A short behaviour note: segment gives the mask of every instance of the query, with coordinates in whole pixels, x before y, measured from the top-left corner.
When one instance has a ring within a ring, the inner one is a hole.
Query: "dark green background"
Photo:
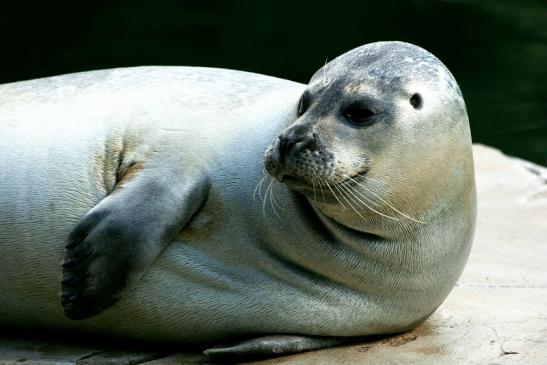
[[[547,166],[547,0],[521,1],[311,1],[184,1],[166,0],[144,1],[92,1],[11,2],[0,5],[0,83],[90,69],[137,65],[197,65],[241,69],[305,82],[325,61],[361,44],[379,40],[400,40],[412,42],[433,52],[449,67],[459,82],[467,102],[474,140],[501,148],[505,153],[520,156]]]

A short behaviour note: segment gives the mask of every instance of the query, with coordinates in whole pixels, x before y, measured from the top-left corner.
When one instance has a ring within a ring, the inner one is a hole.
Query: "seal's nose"
[[[297,153],[305,149],[312,151],[319,149],[319,143],[317,133],[311,131],[309,127],[301,124],[297,124],[289,128],[279,136],[279,156],[281,161],[284,161],[289,155]]]

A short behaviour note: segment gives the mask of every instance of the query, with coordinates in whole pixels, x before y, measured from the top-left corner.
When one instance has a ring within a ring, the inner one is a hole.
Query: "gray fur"
[[[267,334],[299,334],[305,336],[359,336],[406,331],[425,319],[439,306],[457,281],[469,253],[475,222],[475,190],[469,126],[462,96],[451,74],[435,57],[422,49],[402,42],[380,42],[357,48],[330,62],[314,75],[308,86],[256,74],[216,69],[176,67],[147,67],[88,72],[9,84],[0,86],[0,287],[0,326],[39,327],[83,331],[165,342],[202,343]],[[374,123],[366,127],[349,124],[340,110],[351,99],[375,109]],[[303,114],[297,116],[298,100],[306,89],[314,99]],[[287,339],[280,347],[296,349],[300,340]],[[417,108],[408,100],[417,92],[424,104]],[[65,317],[62,304],[68,317],[89,319],[75,322]],[[263,174],[263,166],[276,178],[285,183]]]

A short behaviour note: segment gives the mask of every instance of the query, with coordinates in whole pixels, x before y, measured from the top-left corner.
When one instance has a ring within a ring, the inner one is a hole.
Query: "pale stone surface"
[[[457,286],[438,310],[421,326],[410,332],[376,341],[300,354],[254,363],[255,365],[370,364],[518,364],[534,365],[547,364],[547,170],[525,161],[509,158],[492,148],[477,145],[474,147],[478,193],[478,218],[475,239],[469,262]],[[51,340],[37,340],[0,338],[0,364],[135,364],[158,365],[193,364],[203,363],[203,357],[197,354],[173,354],[144,352],[136,350],[108,350],[87,344],[61,343]]]

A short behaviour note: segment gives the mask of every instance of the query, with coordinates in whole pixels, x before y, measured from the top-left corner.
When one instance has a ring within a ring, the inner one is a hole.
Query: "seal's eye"
[[[423,103],[421,95],[418,93],[416,93],[412,95],[409,101],[412,106],[416,109],[421,109]]]
[[[365,106],[358,103],[354,103],[347,107],[343,112],[344,117],[351,122],[355,124],[362,125],[368,125],[372,123],[374,118],[375,113],[371,110]]]
[[[298,117],[305,113],[309,106],[310,102],[310,95],[308,91],[306,90],[301,97],[298,105],[297,114]]]

